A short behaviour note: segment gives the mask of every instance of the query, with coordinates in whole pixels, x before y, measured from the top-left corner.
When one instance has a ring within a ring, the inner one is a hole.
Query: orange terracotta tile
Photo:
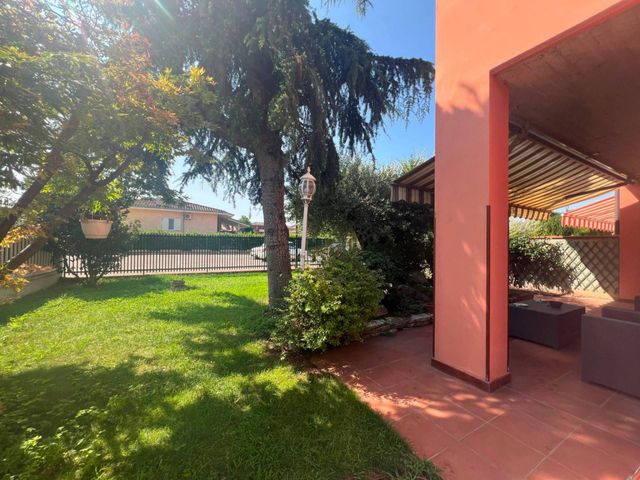
[[[599,386],[582,382],[580,378],[575,374],[569,374],[554,382],[548,385],[549,389],[575,398],[585,402],[591,403],[600,406],[614,395],[612,391]]]
[[[584,477],[574,472],[552,460],[548,459],[540,464],[527,478],[527,480],[585,480],[586,477]]]
[[[484,422],[466,410],[449,401],[443,399],[430,402],[427,407],[417,410],[423,415],[455,438],[459,440],[480,427]]]
[[[612,411],[614,412],[636,420],[640,420],[640,398],[636,398],[619,393],[615,393],[613,397],[608,401],[605,407],[607,411]]]
[[[400,368],[395,367],[393,363],[391,363],[372,368],[364,371],[364,374],[378,383],[384,388],[391,387],[397,384],[410,379],[410,377]]]
[[[411,378],[421,377],[419,378],[431,377],[437,374],[430,365],[429,357],[425,355],[412,355],[396,361],[390,364],[397,368],[400,368],[404,373]]]
[[[561,444],[550,456],[550,458],[571,470],[590,479],[597,480],[625,480],[634,472],[620,463],[619,459],[606,454],[599,450],[570,438]]]
[[[622,465],[626,466],[630,472],[636,470],[640,465],[640,446],[598,428],[587,425],[583,425],[577,431],[572,434],[570,438],[580,443],[594,448],[616,459]]]
[[[447,395],[447,399],[469,411],[483,420],[489,420],[503,414],[508,410],[509,406],[521,396],[517,391],[508,388],[504,388],[497,392],[490,394],[474,388],[469,387],[454,392]]]
[[[523,412],[511,410],[509,412],[493,420],[490,424],[494,427],[518,439],[531,448],[542,453],[547,454],[553,450],[560,442],[568,437],[572,433],[573,429],[562,422],[552,425],[546,424]]]
[[[588,418],[599,408],[592,404],[583,401],[549,389],[544,387],[532,391],[528,394],[536,400],[554,408],[568,413],[583,420]]]
[[[313,357],[312,362],[321,370],[335,374],[357,392],[361,399],[394,425],[411,443],[418,454],[425,457],[435,454],[435,462],[442,467],[446,479],[480,479],[527,478],[535,480],[590,478],[601,480],[630,477],[640,459],[640,401],[598,386],[581,383],[579,375],[580,363],[579,344],[558,351],[519,340],[510,339],[512,384],[490,395],[430,367],[432,326],[399,332],[395,337],[381,337],[335,349]],[[541,458],[549,452],[550,458]],[[617,462],[609,463],[613,457]]]
[[[358,397],[372,409],[377,412],[389,421],[393,421],[398,420],[415,411],[412,407],[404,403],[402,403],[395,398],[381,394],[371,394],[363,393]]]
[[[530,448],[515,438],[508,434],[495,428],[489,424],[484,426],[471,434],[461,442],[469,447],[503,472],[511,478],[524,478],[544,457],[545,455]]]
[[[527,396],[523,396],[512,404],[511,407],[514,411],[522,412],[531,416],[537,420],[549,426],[552,426],[570,432],[576,429],[582,422],[579,418],[561,410],[558,410]]]
[[[416,413],[412,413],[395,422],[394,427],[408,442],[411,446],[413,450],[420,458],[427,459],[443,451],[447,448],[457,443],[455,439],[431,422],[422,416]]]
[[[484,460],[481,456],[474,452],[469,448],[461,444],[457,444],[449,448],[432,459],[433,463],[440,469],[442,477],[447,480],[506,480],[510,478],[502,471]]]
[[[634,443],[640,445],[640,419],[622,414],[614,410],[609,410],[606,404],[603,408],[596,411],[585,421],[587,423]]]

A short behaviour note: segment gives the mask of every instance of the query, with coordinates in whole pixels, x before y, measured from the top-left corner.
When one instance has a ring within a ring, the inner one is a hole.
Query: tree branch
[[[63,163],[63,152],[65,143],[68,142],[78,129],[80,120],[78,112],[72,112],[68,120],[62,129],[60,134],[54,146],[47,156],[47,160],[41,168],[32,184],[25,190],[7,216],[0,221],[0,242],[5,238],[8,233],[13,227],[24,212],[46,185]]]

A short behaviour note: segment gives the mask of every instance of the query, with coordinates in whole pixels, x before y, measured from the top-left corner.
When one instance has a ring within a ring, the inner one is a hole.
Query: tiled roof
[[[145,208],[152,209],[175,210],[194,212],[214,213],[231,217],[231,213],[219,209],[189,202],[182,201],[174,203],[167,203],[160,199],[148,198],[142,198],[134,201],[132,208]]]

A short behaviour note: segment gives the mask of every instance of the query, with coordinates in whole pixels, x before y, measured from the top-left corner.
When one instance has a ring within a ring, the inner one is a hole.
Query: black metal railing
[[[132,250],[121,257],[119,268],[109,275],[139,275],[159,273],[201,272],[244,271],[263,271],[267,269],[266,263],[265,236],[234,234],[179,234],[143,233],[136,236]],[[323,248],[333,244],[336,240],[325,238],[309,238],[307,244],[307,263],[311,265],[318,263],[318,252]],[[301,237],[291,237],[289,243],[289,250],[292,266],[297,267],[300,261]],[[67,255],[63,271],[63,276],[71,276],[72,271],[83,274],[79,259]]]

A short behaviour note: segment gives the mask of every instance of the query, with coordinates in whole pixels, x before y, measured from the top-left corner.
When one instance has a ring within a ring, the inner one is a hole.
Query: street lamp
[[[310,172],[310,167],[307,167],[307,171],[301,178],[300,186],[299,187],[301,196],[304,203],[303,218],[302,243],[301,244],[301,257],[300,264],[301,270],[304,270],[305,265],[306,253],[307,222],[308,220],[308,207],[316,190],[316,179]]]

